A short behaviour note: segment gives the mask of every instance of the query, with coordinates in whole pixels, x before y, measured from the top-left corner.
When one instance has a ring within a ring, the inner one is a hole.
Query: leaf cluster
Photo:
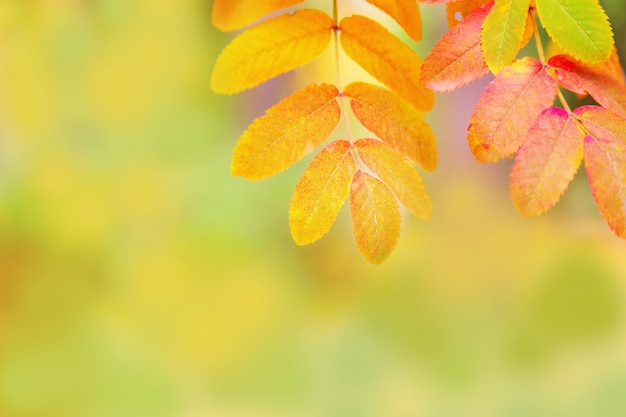
[[[366,16],[356,14],[339,19],[335,0],[332,16],[320,10],[306,8],[276,15],[251,26],[236,36],[219,55],[211,77],[211,87],[216,93],[233,94],[254,87],[276,76],[307,64],[320,55],[334,39],[335,56],[342,52],[376,78],[383,86],[357,81],[343,87],[338,76],[335,84],[315,83],[298,90],[271,107],[244,131],[234,148],[231,169],[233,175],[255,180],[266,178],[285,170],[318,148],[323,147],[313,159],[296,185],[289,209],[289,223],[292,236],[298,245],[310,244],[325,235],[334,222],[344,202],[348,199],[356,244],[363,256],[372,263],[382,263],[394,248],[399,237],[401,217],[399,203],[420,219],[429,220],[432,211],[431,202],[416,164],[428,172],[436,168],[437,150],[434,135],[423,114],[433,108],[434,94],[420,83],[422,60],[412,49],[379,23]],[[239,30],[265,16],[301,2],[296,0],[278,0],[262,2],[259,8],[251,1],[234,2],[215,0],[213,7],[213,24],[223,30]],[[421,18],[415,0],[367,0],[372,4],[391,15],[412,39],[419,40],[421,35]],[[347,112],[348,102],[353,115],[374,137],[353,139]],[[322,145],[335,129],[342,117],[346,120],[348,137]],[[336,57],[336,71],[339,75],[339,61]]]
[[[515,157],[510,174],[510,187],[513,204],[523,216],[538,216],[556,204],[570,183],[583,160],[588,180],[595,202],[608,225],[620,238],[626,236],[626,81],[613,42],[611,27],[603,10],[596,0],[461,0],[454,2],[441,0],[437,3],[447,3],[450,30],[438,41],[424,61],[421,80],[433,91],[451,91],[492,72],[495,76],[482,93],[473,111],[468,129],[467,142],[477,161],[488,163],[507,157]],[[568,90],[579,95],[590,95],[598,104],[571,109],[560,90]],[[559,53],[546,59],[538,25],[543,26]],[[519,51],[534,37],[539,57],[518,57]]]
[[[231,174],[256,181],[279,173],[321,147],[297,183],[289,207],[289,226],[296,244],[314,243],[329,231],[344,203],[348,199],[354,235],[360,252],[371,263],[383,263],[398,242],[400,227],[400,204],[420,219],[429,220],[433,207],[417,167],[430,172],[437,166],[437,149],[434,135],[423,114],[434,106],[434,93],[455,90],[489,73],[496,75],[479,97],[468,126],[467,142],[477,161],[487,163],[514,156],[510,177],[511,201],[523,216],[539,216],[557,203],[583,162],[594,200],[607,223],[617,235],[626,238],[626,78],[615,49],[612,31],[607,17],[597,0],[419,0],[423,3],[446,5],[449,30],[423,59],[384,26],[369,17],[357,14],[338,18],[337,0],[333,0],[332,14],[304,7],[287,14],[283,10],[304,0],[267,0],[262,2],[215,0],[213,4],[213,25],[224,31],[244,29],[220,53],[211,76],[211,88],[219,94],[235,94],[309,63],[334,44],[336,83],[312,83],[277,102],[243,132],[233,151]],[[391,16],[415,42],[420,39],[422,25],[416,0],[366,0]],[[380,86],[355,80],[344,87],[340,82],[339,53],[345,54],[379,81]],[[593,98],[597,104],[571,108],[561,90]],[[353,138],[347,108],[373,137]],[[346,138],[325,143],[343,118],[346,123]],[[519,56],[522,48],[534,39],[537,56]],[[546,56],[539,28],[550,36],[552,56]]]

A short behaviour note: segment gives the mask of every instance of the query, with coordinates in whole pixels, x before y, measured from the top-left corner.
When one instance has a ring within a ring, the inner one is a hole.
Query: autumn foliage
[[[470,119],[467,142],[478,162],[493,162],[506,157],[514,157],[510,178],[511,199],[521,215],[534,216],[542,214],[557,202],[570,183],[583,160],[587,176],[595,201],[607,223],[618,236],[626,237],[626,180],[624,160],[626,136],[626,83],[613,42],[612,32],[606,15],[596,0],[499,0],[479,3],[473,0],[459,0],[446,6],[465,17],[460,21],[449,21],[450,30],[433,48],[425,60],[421,80],[434,91],[447,91],[461,86],[485,74],[487,68],[496,75],[482,93]],[[590,95],[598,104],[571,109],[560,90],[567,90],[582,95]],[[546,58],[537,24],[542,25],[558,49],[565,53]],[[520,50],[534,35],[538,57],[517,57]]]
[[[456,89],[491,72],[496,75],[480,96],[469,123],[467,143],[478,162],[494,162],[507,157],[515,157],[510,176],[511,201],[523,216],[537,216],[552,207],[564,192],[583,161],[595,202],[614,233],[626,238],[626,84],[607,17],[596,0],[425,0],[421,3],[445,4],[450,30],[436,44],[424,60],[385,27],[369,17],[357,14],[340,18],[335,0],[331,16],[324,11],[304,8],[271,17],[242,31],[226,46],[218,58],[211,77],[211,89],[220,94],[233,94],[256,86],[276,76],[311,62],[330,46],[341,51],[377,79],[382,86],[358,81],[345,85],[314,82],[278,102],[246,129],[233,149],[232,174],[256,181],[283,171],[321,146],[297,184],[289,207],[289,224],[294,241],[302,246],[318,240],[329,230],[347,199],[357,246],[367,261],[381,264],[395,247],[400,233],[400,205],[420,219],[429,220],[433,207],[417,167],[430,172],[437,166],[437,149],[434,135],[423,115],[434,106],[434,93]],[[214,0],[213,24],[224,31],[243,29],[265,16],[302,2],[281,0],[263,2]],[[421,18],[416,0],[367,0],[393,18],[414,41],[421,38]],[[572,109],[560,90],[591,96],[597,104]],[[346,113],[349,109],[358,121],[374,135],[370,138],[352,138]],[[347,120],[349,137],[324,144],[343,116]],[[544,27],[559,54],[546,58],[538,27]],[[535,38],[536,56],[518,57],[520,50]]]

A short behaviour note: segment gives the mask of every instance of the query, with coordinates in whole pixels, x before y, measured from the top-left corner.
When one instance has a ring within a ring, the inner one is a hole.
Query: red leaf
[[[579,119],[587,130],[595,137],[609,139],[626,143],[626,119],[600,106],[580,106],[573,112]]]
[[[557,55],[549,59],[548,65],[555,69],[556,76],[560,83],[566,88],[579,94],[589,94],[601,105],[626,118],[626,86],[614,77],[607,67],[603,68],[597,65],[591,65],[578,61],[571,57],[566,55]]]
[[[584,135],[578,127],[573,119],[565,110],[552,107],[543,112],[532,127],[519,150],[511,169],[510,180],[511,196],[514,205],[523,216],[537,216],[551,208],[560,198],[573,178],[583,158],[583,145]]]
[[[603,217],[615,234],[626,239],[626,147],[624,143],[605,138],[600,138],[589,135],[585,138],[584,147],[585,168],[589,184],[595,201]]]
[[[481,27],[483,22],[493,6],[493,1],[486,5],[481,6],[460,22],[438,41],[425,59],[422,68],[421,78],[427,88],[437,91],[449,91],[460,87],[485,75],[489,70],[484,61],[480,45],[481,33]]]
[[[542,111],[552,105],[557,91],[557,83],[547,72],[539,61],[533,58],[525,57],[502,70],[490,84],[484,90],[477,103],[470,121],[468,137],[468,141],[471,151],[479,162],[494,162],[501,158],[510,156],[518,149],[529,130]]]

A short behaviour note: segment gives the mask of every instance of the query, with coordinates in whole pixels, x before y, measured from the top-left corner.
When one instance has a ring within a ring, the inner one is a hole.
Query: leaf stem
[[[536,12],[533,11],[533,17],[535,21],[534,36],[537,52],[541,63],[546,67],[548,66],[544,50],[535,16]],[[560,102],[564,109],[570,114],[572,114],[572,110],[567,102],[560,89],[560,84],[557,89],[557,96]]]
[[[537,13],[533,12],[533,16],[535,25],[534,30],[533,32],[536,45],[536,47],[540,62],[545,66],[547,63],[544,51],[539,32],[538,27],[535,16],[536,14]]]
[[[345,123],[347,138],[351,145],[354,141],[348,116],[346,109],[346,101],[343,94],[343,87],[341,81],[340,69],[339,38],[338,34],[341,29],[339,26],[337,0],[333,0],[333,21],[334,26],[333,31],[335,55],[336,85],[339,91],[339,95],[338,99],[342,117]],[[355,158],[358,163],[358,159],[355,151],[353,150]]]

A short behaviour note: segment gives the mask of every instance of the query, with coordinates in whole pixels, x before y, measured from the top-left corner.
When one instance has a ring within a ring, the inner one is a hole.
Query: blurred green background
[[[309,158],[274,178],[254,183],[230,176],[230,152],[241,131],[267,108],[305,82],[334,80],[332,50],[308,66],[235,97],[216,96],[208,87],[212,64],[232,35],[219,33],[210,25],[210,0],[0,0],[0,417],[263,417],[267,416],[354,417],[617,417],[626,415],[626,241],[616,239],[599,215],[581,172],[556,208],[538,219],[521,219],[508,198],[508,160],[492,165],[477,165],[466,146],[465,131],[473,106],[488,78],[450,94],[440,94],[429,119],[438,138],[441,160],[436,172],[424,176],[434,204],[434,219],[427,224],[405,215],[399,246],[382,267],[367,265],[354,246],[346,207],[327,236],[313,245],[298,248],[289,237],[287,210],[291,193]],[[443,6],[422,6],[426,39],[414,46],[422,57],[446,28]],[[620,53],[626,54],[624,0],[602,1],[613,24]],[[406,40],[393,21],[357,0],[340,4],[341,15],[357,11],[374,16]],[[344,80],[368,78],[348,62],[341,62]],[[318,0],[305,3],[330,12],[330,2]]]

